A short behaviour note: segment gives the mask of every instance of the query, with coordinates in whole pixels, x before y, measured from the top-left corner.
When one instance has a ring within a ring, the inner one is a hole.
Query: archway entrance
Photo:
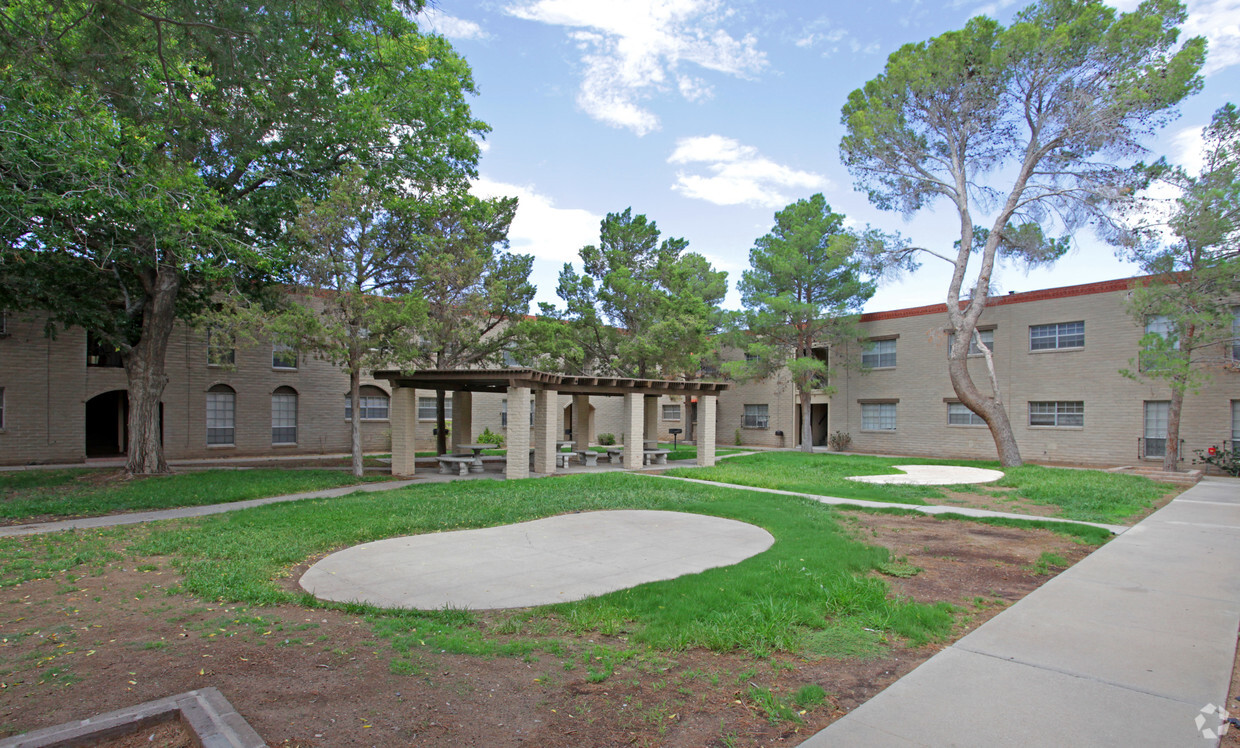
[[[87,457],[110,457],[123,456],[126,452],[128,399],[127,390],[113,390],[99,395],[87,401],[85,407],[85,444]]]

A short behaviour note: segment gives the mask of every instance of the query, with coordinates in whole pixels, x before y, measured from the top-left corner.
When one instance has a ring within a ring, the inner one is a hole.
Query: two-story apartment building
[[[993,299],[978,326],[992,350],[1000,387],[1024,457],[1031,461],[1109,465],[1159,459],[1165,446],[1168,387],[1158,382],[1135,382],[1118,374],[1136,358],[1144,331],[1123,310],[1132,278],[1014,294]],[[336,367],[315,357],[267,344],[239,345],[178,325],[167,357],[168,384],[162,401],[164,446],[169,459],[341,453],[349,451],[348,377]],[[878,453],[989,458],[996,456],[988,429],[955,399],[946,368],[948,341],[945,307],[937,305],[864,314],[860,322],[869,342],[862,349],[832,354],[862,361],[866,370],[839,368],[829,390],[816,392],[812,407],[814,444],[825,444],[831,433],[847,432],[853,450]],[[125,446],[126,380],[115,353],[96,347],[85,332],[74,328],[48,340],[39,321],[8,315],[0,318],[0,465],[73,462],[123,453]],[[788,377],[777,375],[765,381],[736,384],[719,396],[715,431],[719,443],[792,448],[799,442],[800,405]],[[1216,370],[1210,383],[1187,399],[1181,427],[1183,454],[1240,438],[1240,368],[1229,366]],[[364,447],[371,452],[387,451],[391,440],[387,383],[365,380],[361,401]],[[696,435],[696,404],[691,397],[661,399],[656,423],[661,437],[693,441]],[[502,434],[511,428],[503,395],[481,393],[473,398],[472,434],[456,436],[468,442],[486,429]],[[585,404],[588,439],[610,432],[620,439],[621,405],[617,398],[597,398]],[[416,441],[432,449],[435,412],[433,393],[419,393]],[[566,437],[576,422],[573,397],[561,396],[559,425]],[[971,359],[972,374],[983,388],[989,386],[981,355]]]

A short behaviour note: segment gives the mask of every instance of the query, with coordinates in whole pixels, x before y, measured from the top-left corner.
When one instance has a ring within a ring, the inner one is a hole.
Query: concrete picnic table
[[[480,454],[486,449],[493,449],[497,445],[486,443],[471,443],[469,444],[458,444],[456,448],[473,450],[473,460],[470,465],[469,470],[472,472],[482,473],[484,469]]]

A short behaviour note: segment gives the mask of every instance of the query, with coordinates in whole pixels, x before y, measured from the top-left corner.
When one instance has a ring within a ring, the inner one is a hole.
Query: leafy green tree
[[[801,450],[812,452],[812,396],[814,390],[833,391],[828,381],[833,372],[828,351],[839,361],[845,344],[859,339],[856,321],[862,305],[874,294],[875,284],[863,277],[863,263],[856,253],[860,237],[844,228],[844,215],[833,212],[821,193],[798,201],[776,213],[773,231],[758,239],[750,253],[750,269],[743,273],[740,289],[745,310],[740,316],[739,336],[748,354],[746,360],[728,363],[728,374],[742,379],[763,378],[786,368],[796,388],[801,404]]]
[[[556,293],[566,304],[562,311],[547,303],[540,305],[542,319],[526,326],[524,332],[530,340],[522,354],[539,362],[538,366],[580,373],[642,378],[690,376],[699,372],[701,357],[710,349],[710,336],[723,320],[718,306],[726,293],[726,272],[715,271],[702,255],[685,251],[689,242],[678,237],[661,240],[657,224],[627,207],[622,213],[609,213],[600,225],[600,243],[580,249],[584,272],[580,274],[567,262],[561,272]]]
[[[296,298],[283,312],[268,318],[267,325],[274,338],[302,352],[311,353],[342,367],[349,375],[352,469],[355,476],[363,476],[363,456],[361,436],[360,380],[365,371],[412,358],[416,343],[416,331],[426,323],[426,302],[416,294],[383,296],[385,282],[399,262],[406,246],[389,207],[394,197],[368,183],[366,174],[358,167],[336,179],[328,196],[316,204],[305,198],[289,236],[291,246],[290,263]]]
[[[989,425],[1001,461],[1006,467],[1022,464],[988,349],[976,334],[977,321],[987,305],[996,263],[1004,257],[1032,264],[1056,261],[1068,248],[1068,239],[1049,236],[1048,231],[1070,232],[1088,222],[1112,227],[1110,207],[1127,196],[1132,175],[1122,164],[1143,151],[1140,140],[1165,120],[1179,101],[1199,88],[1205,42],[1200,37],[1176,44],[1186,10],[1175,0],[1148,0],[1129,13],[1120,14],[1098,0],[1043,0],[1019,12],[1008,28],[986,17],[973,18],[960,30],[903,47],[889,57],[884,72],[851,94],[841,114],[846,133],[841,143],[842,160],[876,206],[910,215],[944,199],[958,212],[960,232],[954,252],[893,242],[879,258],[890,268],[911,268],[923,252],[954,267],[946,297],[949,325],[955,333],[947,367],[956,396]],[[971,342],[983,351],[991,376],[989,395],[973,381],[966,362]],[[979,228],[976,220],[990,211],[989,227]],[[971,294],[965,291],[969,273],[975,273]]]
[[[1178,470],[1181,415],[1185,396],[1196,391],[1210,379],[1210,370],[1235,365],[1240,325],[1240,267],[1240,110],[1230,103],[1216,111],[1204,134],[1203,169],[1197,176],[1161,160],[1143,170],[1152,181],[1170,185],[1179,193],[1168,220],[1146,226],[1145,239],[1134,246],[1129,255],[1151,277],[1150,282],[1134,288],[1127,308],[1131,316],[1147,328],[1139,358],[1121,373],[1131,378],[1161,380],[1170,388],[1163,470],[1171,472]],[[1169,230],[1174,241],[1167,243],[1159,229]]]
[[[533,256],[509,254],[507,234],[517,208],[517,198],[480,199],[464,193],[414,206],[400,226],[407,246],[396,269],[393,288],[425,300],[427,311],[425,319],[417,328],[417,339],[407,363],[424,368],[449,369],[503,363],[510,348],[515,345],[536,289],[529,281]],[[447,452],[444,390],[437,391],[437,448],[440,454]]]
[[[240,0],[141,0],[118,4],[100,0],[31,0],[6,6],[0,21],[0,306],[45,315],[48,331],[79,325],[122,352],[130,397],[128,470],[135,474],[167,471],[159,438],[158,404],[166,383],[165,352],[175,320],[195,320],[219,295],[257,290],[280,264],[279,239],[302,197],[324,198],[333,176],[352,163],[371,170],[374,183],[398,184],[415,194],[441,194],[463,188],[474,171],[483,124],[472,118],[464,96],[474,90],[468,67],[441,37],[420,35],[411,17],[421,0],[365,0],[344,4],[273,0],[258,9]]]

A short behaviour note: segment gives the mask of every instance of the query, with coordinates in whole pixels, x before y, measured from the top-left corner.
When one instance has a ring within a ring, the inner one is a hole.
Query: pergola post
[[[451,440],[452,452],[456,453],[460,444],[473,443],[472,428],[472,393],[467,391],[453,391],[452,396],[452,413]]]
[[[415,434],[417,401],[415,387],[402,387],[393,383],[390,401],[391,451],[391,470],[393,475],[410,476],[415,475]]]
[[[644,445],[644,395],[638,392],[624,394],[623,422],[624,428],[624,448],[623,464],[625,468],[629,469],[641,467],[643,463]]]
[[[709,467],[715,465],[716,435],[716,395],[700,395],[698,399],[698,423],[696,433],[696,448],[697,452],[696,463],[700,466]]]
[[[585,450],[589,448],[590,435],[589,431],[590,421],[590,404],[588,395],[574,394],[572,400],[573,422],[571,426],[576,450]]]
[[[644,440],[654,440],[657,442],[659,430],[659,397],[647,395],[644,401]]]
[[[530,444],[530,430],[528,426],[530,417],[530,387],[510,386],[507,389],[508,411],[508,421],[506,473],[506,479],[515,479],[528,478],[530,474],[528,455]]]
[[[546,475],[554,474],[556,469],[557,434],[558,430],[557,414],[558,396],[557,391],[542,389],[534,392],[534,472]],[[513,427],[510,409],[509,422],[510,446]],[[509,446],[509,460],[515,459],[513,449]]]

